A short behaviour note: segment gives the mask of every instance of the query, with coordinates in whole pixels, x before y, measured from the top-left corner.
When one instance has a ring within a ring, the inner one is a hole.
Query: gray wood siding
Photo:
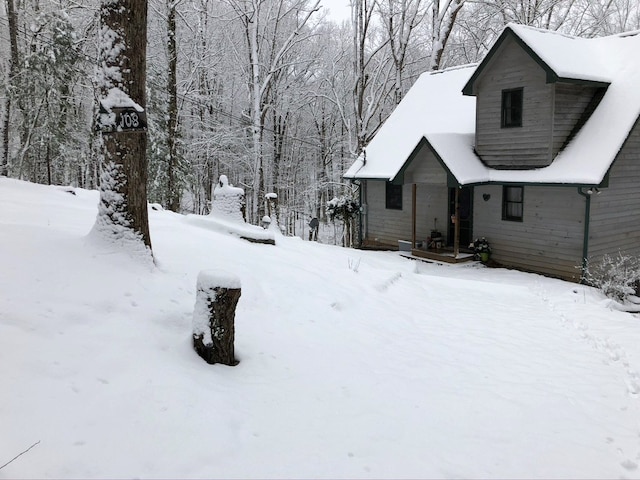
[[[557,83],[555,86],[555,98],[553,130],[553,140],[552,153],[554,158],[566,142],[568,136],[577,124],[596,91],[594,87],[562,83]]]
[[[596,261],[605,253],[614,255],[620,252],[640,257],[640,127],[637,123],[629,138],[621,151],[610,172],[609,187],[601,189],[601,194],[592,196],[589,247],[589,261]]]
[[[417,184],[416,219],[416,233],[417,241],[426,241],[433,229],[437,227],[447,242],[448,222],[448,200],[447,173],[429,148],[425,145],[421,149],[405,172],[405,187],[410,193],[413,183]]]
[[[437,225],[437,229],[441,232],[446,242],[448,222],[448,190],[446,185],[429,185],[417,184],[416,220],[417,226],[417,231],[416,235],[418,241],[426,241],[434,227]],[[406,185],[405,188],[411,190],[411,185]]]
[[[476,127],[476,149],[480,156],[489,166],[528,167],[536,167],[548,165],[551,161],[551,150],[553,103],[554,90],[552,84],[546,84],[546,73],[512,38],[507,38],[477,81]],[[523,87],[523,127],[501,128],[501,112],[502,90]]]
[[[412,234],[412,185],[406,183],[403,187],[403,210],[385,209],[385,182],[368,180],[367,185],[367,232],[365,232],[365,241],[370,243],[387,245],[397,247],[397,240],[411,240]],[[426,240],[434,226],[434,219],[437,219],[438,228],[445,236],[447,229],[447,186],[417,185],[416,206],[416,235],[418,241]]]
[[[448,227],[448,190],[446,182],[447,178],[445,171],[428,148],[424,146],[405,172],[403,190],[403,210],[385,209],[385,181],[367,180],[366,194],[367,212],[367,230],[365,234],[365,241],[375,244],[381,244],[397,246],[397,240],[411,240],[412,234],[412,184],[417,183],[416,200],[416,241],[423,241],[427,239],[435,226],[446,238]]]
[[[434,185],[447,185],[447,173],[435,157],[429,148],[425,145],[419,151],[409,167],[406,169],[404,179],[405,183],[414,183]]]
[[[366,189],[367,195],[367,232],[365,232],[365,240],[371,242],[386,244],[393,246],[397,246],[397,240],[411,240],[411,190],[409,186],[403,186],[403,210],[386,209],[385,204],[385,181],[368,180]]]
[[[474,189],[474,238],[485,236],[493,249],[492,258],[501,264],[573,280],[579,279],[582,253],[585,204],[585,199],[579,195],[576,188],[568,187],[546,187],[524,186],[523,222],[502,221],[502,186],[479,186]],[[490,194],[490,199],[485,202],[482,195],[486,193]]]

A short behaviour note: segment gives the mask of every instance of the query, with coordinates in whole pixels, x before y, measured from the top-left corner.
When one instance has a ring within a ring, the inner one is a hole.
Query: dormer
[[[464,87],[463,94],[476,97],[476,130],[475,151],[489,167],[500,169],[530,169],[548,166],[595,109],[609,83],[599,76],[597,66],[588,61],[588,40],[517,25],[508,25]]]

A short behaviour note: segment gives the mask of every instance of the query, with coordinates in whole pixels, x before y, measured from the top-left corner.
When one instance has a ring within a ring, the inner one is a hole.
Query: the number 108
[[[120,123],[120,128],[138,128],[140,124],[139,117],[137,113],[133,112],[125,112],[121,114]]]

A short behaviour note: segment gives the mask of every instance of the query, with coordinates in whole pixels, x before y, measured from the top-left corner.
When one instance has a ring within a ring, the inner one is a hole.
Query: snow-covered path
[[[0,466],[39,439],[39,445],[0,471],[0,478],[205,478],[640,478],[640,389],[639,318],[607,308],[609,302],[592,289],[535,275],[478,266],[442,266],[403,259],[396,253],[357,251],[281,237],[276,246],[256,245],[191,224],[178,214],[151,211],[151,234],[158,267],[153,270],[86,241],[96,213],[97,193],[78,190],[73,196],[62,189],[0,179],[0,371],[5,393],[0,398]],[[237,367],[208,366],[191,351],[190,332],[197,273],[210,268],[231,271],[241,278],[243,288],[236,318]]]

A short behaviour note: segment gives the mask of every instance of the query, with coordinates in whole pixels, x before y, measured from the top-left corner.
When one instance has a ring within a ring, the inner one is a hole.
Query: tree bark
[[[241,292],[241,288],[229,288],[217,286],[209,286],[201,284],[199,279],[196,306],[196,312],[194,312],[194,323],[202,323],[202,319],[195,318],[200,315],[207,315],[205,332],[201,332],[194,328],[193,337],[194,350],[209,364],[219,363],[235,367],[239,363],[235,358],[234,348],[235,326],[234,328],[235,311]],[[206,305],[206,312],[198,308],[198,303]]]
[[[19,58],[17,40],[17,15],[15,9],[14,0],[7,0],[6,3],[9,29],[10,49],[10,60],[8,77],[7,82],[9,88],[6,97],[3,124],[3,139],[2,143],[3,153],[0,165],[0,176],[8,176],[9,158],[9,131],[11,108],[11,104],[13,80],[19,64]]]
[[[440,69],[443,54],[458,14],[464,5],[466,0],[452,0],[446,2],[442,11],[439,10],[439,2],[433,2],[432,37],[432,49],[429,69],[435,71]]]
[[[178,162],[177,153],[178,107],[177,104],[177,55],[176,32],[176,4],[173,0],[169,0],[169,7],[167,23],[168,34],[167,45],[169,65],[168,80],[168,92],[169,96],[168,117],[168,198],[167,206],[171,211],[178,212],[180,205],[180,191],[177,179],[177,166]]]
[[[146,131],[137,131],[132,133],[117,132],[103,135],[105,151],[105,163],[102,177],[106,175],[112,176],[106,182],[101,178],[101,206],[97,223],[101,220],[131,230],[142,239],[144,244],[151,250],[151,240],[149,231],[146,188],[147,180],[147,161],[146,157],[147,141]],[[100,94],[103,99],[113,87],[119,88],[142,108],[146,108],[146,57],[147,35],[147,0],[110,0],[102,3],[100,12],[103,32],[107,29],[115,35],[111,43],[100,44],[103,75]],[[114,203],[114,191],[118,199]],[[106,42],[106,35],[100,42]]]

